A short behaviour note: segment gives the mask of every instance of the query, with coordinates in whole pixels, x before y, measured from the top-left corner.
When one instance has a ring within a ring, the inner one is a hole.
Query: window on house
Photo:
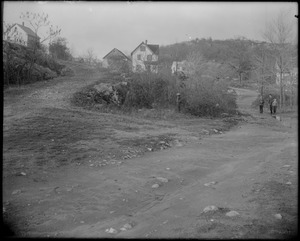
[[[140,51],[145,51],[145,46],[140,46]]]
[[[152,55],[147,55],[147,61],[152,61]]]
[[[141,60],[141,55],[139,53],[137,56],[138,61],[139,60]]]

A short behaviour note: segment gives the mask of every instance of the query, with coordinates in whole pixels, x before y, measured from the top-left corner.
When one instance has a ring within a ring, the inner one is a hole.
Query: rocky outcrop
[[[121,105],[124,103],[128,90],[128,83],[126,82],[119,82],[121,83],[113,84],[115,85],[108,83],[101,83],[93,87],[96,91],[94,98],[100,99],[104,101],[108,104],[113,103],[120,106]]]

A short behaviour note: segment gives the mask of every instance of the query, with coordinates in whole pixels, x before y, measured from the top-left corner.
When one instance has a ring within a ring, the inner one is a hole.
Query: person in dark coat
[[[261,95],[259,104],[260,112],[261,113],[263,113],[264,101],[263,97]]]
[[[271,93],[269,96],[269,100],[268,101],[270,109],[270,113],[273,114],[273,110],[272,103],[273,99]]]

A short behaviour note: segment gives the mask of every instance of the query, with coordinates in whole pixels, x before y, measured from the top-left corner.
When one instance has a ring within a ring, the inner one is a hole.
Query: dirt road
[[[129,238],[284,238],[296,234],[298,213],[297,206],[297,192],[298,188],[297,171],[297,133],[295,123],[284,125],[267,114],[260,115],[249,107],[257,94],[250,90],[237,89],[239,107],[242,112],[250,114],[246,122],[225,133],[199,138],[190,138],[189,142],[156,152],[149,152],[137,157],[125,160],[112,151],[119,147],[116,140],[129,141],[151,131],[158,134],[180,131],[183,136],[191,137],[191,133],[166,122],[157,122],[153,123],[122,116],[95,113],[70,106],[69,97],[82,86],[95,82],[99,77],[89,76],[80,71],[75,77],[58,81],[48,86],[35,87],[33,92],[26,92],[22,99],[4,99],[4,137],[3,190],[4,216],[15,230],[18,236],[29,237],[98,237]],[[103,165],[96,161],[108,156],[110,164]],[[204,208],[214,205],[217,210],[203,212]],[[82,159],[88,160],[87,165],[83,165]],[[134,131],[125,133],[125,127]],[[105,140],[101,145],[101,151],[98,147],[101,140]],[[116,128],[122,124],[122,128]]]

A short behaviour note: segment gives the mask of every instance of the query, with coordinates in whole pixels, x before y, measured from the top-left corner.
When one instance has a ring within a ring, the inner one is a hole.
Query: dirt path
[[[136,128],[138,120],[134,120],[127,117],[117,117],[107,114],[100,114],[69,107],[68,97],[77,89],[96,80],[94,75],[87,78],[88,83],[80,81],[83,75],[36,91],[39,102],[34,103],[32,96],[26,95],[23,102],[9,102],[4,109],[4,172],[3,187],[4,215],[13,225],[20,236],[41,237],[76,237],[153,238],[280,238],[295,234],[297,227],[297,151],[298,145],[295,127],[288,128],[267,114],[259,115],[249,107],[256,96],[255,91],[236,89],[239,95],[238,102],[241,111],[252,115],[245,124],[238,126],[227,133],[215,135],[157,152],[149,152],[142,156],[126,160],[120,159],[116,155],[109,159],[111,165],[96,165],[102,154],[117,147],[115,143],[106,138],[117,124],[126,123],[127,128]],[[140,123],[137,133],[155,128],[159,130],[168,129],[168,133],[180,129],[166,122],[156,122],[157,128],[150,121]],[[203,209],[210,205],[216,206],[219,210],[204,213]],[[107,142],[102,151],[97,149],[101,138]],[[225,216],[232,209],[240,214],[232,217]],[[89,165],[80,165],[80,159],[89,159]],[[122,135],[120,130],[114,133],[116,139]],[[93,136],[90,132],[86,138],[88,128],[94,130]],[[72,159],[74,165],[65,165]],[[281,219],[276,218],[274,214],[281,214]]]

